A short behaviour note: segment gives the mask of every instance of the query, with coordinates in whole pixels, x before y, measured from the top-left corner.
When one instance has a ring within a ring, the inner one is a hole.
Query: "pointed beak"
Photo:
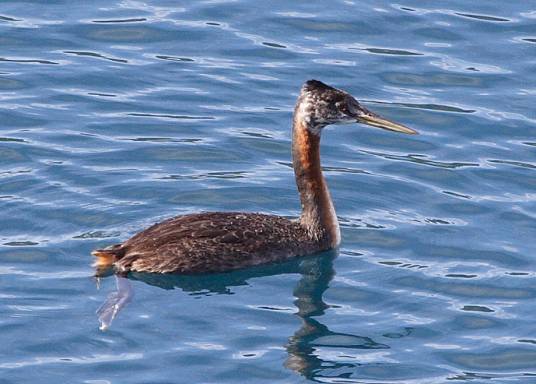
[[[418,134],[418,132],[410,128],[398,123],[393,122],[363,108],[361,109],[363,113],[358,115],[357,122],[360,123],[392,131],[408,134]]]

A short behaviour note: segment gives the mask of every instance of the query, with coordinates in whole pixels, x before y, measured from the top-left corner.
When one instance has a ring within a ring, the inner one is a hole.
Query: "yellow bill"
[[[410,128],[398,123],[393,122],[389,120],[383,118],[373,113],[364,114],[359,116],[357,121],[360,123],[388,130],[408,134],[418,134],[418,132]]]

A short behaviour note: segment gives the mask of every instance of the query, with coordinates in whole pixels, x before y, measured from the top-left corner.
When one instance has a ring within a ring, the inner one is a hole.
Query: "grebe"
[[[157,223],[122,243],[94,251],[93,255],[97,256],[96,266],[101,270],[113,266],[118,274],[127,274],[131,272],[170,273],[192,274],[199,273],[222,272],[296,257],[336,248],[341,240],[339,225],[328,189],[321,170],[319,146],[322,129],[331,124],[355,122],[408,134],[417,134],[412,129],[385,119],[365,108],[347,92],[331,87],[317,80],[309,80],[303,85],[294,110],[292,133],[292,154],[296,183],[300,195],[302,211],[299,219],[291,220],[279,216],[256,213],[230,212],[214,212],[182,215]]]

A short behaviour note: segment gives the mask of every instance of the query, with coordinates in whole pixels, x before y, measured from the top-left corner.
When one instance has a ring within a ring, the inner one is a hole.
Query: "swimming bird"
[[[295,178],[301,201],[301,215],[298,219],[292,220],[279,216],[260,213],[232,212],[212,212],[188,214],[171,218],[148,228],[122,243],[94,251],[93,255],[97,256],[96,265],[101,269],[113,266],[117,274],[127,274],[131,272],[170,273],[187,274],[221,272],[267,263],[274,262],[336,248],[341,242],[340,229],[328,188],[322,173],[320,158],[320,141],[323,128],[330,124],[349,123],[360,123],[388,130],[409,134],[418,133],[405,126],[388,120],[368,110],[347,92],[327,85],[317,80],[308,80],[302,87],[294,109],[292,129],[292,156]]]

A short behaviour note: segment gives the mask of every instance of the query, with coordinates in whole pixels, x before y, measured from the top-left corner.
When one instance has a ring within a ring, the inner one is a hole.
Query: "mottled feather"
[[[132,237],[124,243],[113,246],[106,250],[99,250],[94,253],[104,253],[117,255],[114,265],[119,272],[191,273],[220,272],[266,263],[285,260],[292,257],[309,254],[321,250],[318,241],[313,240],[306,230],[296,221],[277,216],[255,213],[223,212],[209,212],[175,217],[154,225]],[[325,249],[329,248],[326,244]]]

